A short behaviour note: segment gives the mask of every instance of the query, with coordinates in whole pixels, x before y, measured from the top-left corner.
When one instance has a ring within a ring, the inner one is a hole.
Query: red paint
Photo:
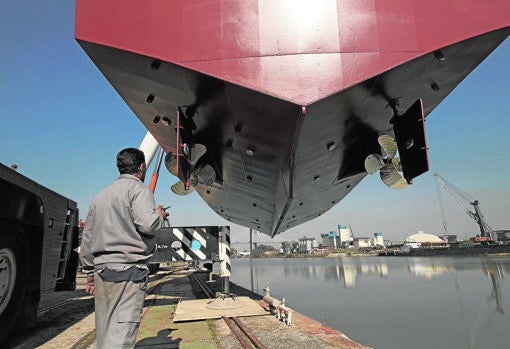
[[[302,105],[307,105],[425,53],[461,40],[510,25],[510,0],[492,0],[488,2],[476,0],[349,0],[327,1],[265,0],[214,1],[194,0],[153,0],[149,1],[127,0],[76,0],[76,38],[106,45],[162,59]]]

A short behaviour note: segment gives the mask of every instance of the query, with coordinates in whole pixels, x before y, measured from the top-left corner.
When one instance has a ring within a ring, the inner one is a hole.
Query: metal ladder
[[[62,233],[62,237],[61,248],[58,263],[58,267],[57,276],[56,280],[63,280],[65,276],[66,266],[70,251],[71,250],[73,227],[75,217],[74,210],[68,209],[67,211],[66,220],[64,224],[64,228]]]

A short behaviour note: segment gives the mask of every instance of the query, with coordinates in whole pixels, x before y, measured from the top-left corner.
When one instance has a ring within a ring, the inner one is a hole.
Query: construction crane
[[[434,175],[439,183],[445,191],[464,212],[470,217],[475,220],[479,227],[480,231],[480,236],[475,238],[475,241],[482,242],[488,242],[495,241],[493,237],[493,230],[485,221],[480,209],[478,200],[472,198],[467,194],[457,189],[443,178],[436,172]],[[469,203],[474,208],[474,212],[464,205],[459,198],[459,196]],[[446,223],[443,224],[446,230]],[[443,214],[443,220],[445,219]]]

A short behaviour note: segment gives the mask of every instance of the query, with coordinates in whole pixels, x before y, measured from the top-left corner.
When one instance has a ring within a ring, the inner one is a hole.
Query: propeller
[[[383,182],[389,187],[395,189],[400,189],[405,187],[409,184],[400,173],[402,169],[400,158],[396,157],[398,147],[395,139],[388,135],[382,135],[378,137],[378,142],[387,157],[384,157],[380,154],[369,154],[365,160],[365,169],[369,174],[373,174],[378,171],[380,172],[380,176]]]
[[[187,195],[194,191],[195,188],[198,183],[198,181],[194,178],[190,178],[190,184],[188,189],[186,189],[184,182],[180,181],[177,182],[171,186],[171,191],[177,195]]]
[[[206,153],[207,149],[205,145],[195,143],[191,149],[190,160],[190,164],[192,169],[189,180],[189,187],[187,190],[185,183],[180,180],[171,186],[171,191],[178,195],[186,195],[194,191],[195,187],[200,183],[211,185],[214,181],[216,177],[216,173],[214,169],[211,165],[207,164],[197,167],[195,166],[199,159]],[[169,151],[165,157],[165,165],[169,172],[178,178],[177,156]]]

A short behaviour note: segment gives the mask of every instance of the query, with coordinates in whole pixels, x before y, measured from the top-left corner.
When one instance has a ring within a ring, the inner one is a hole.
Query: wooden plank
[[[226,317],[241,317],[246,316],[269,315],[257,302],[247,297],[235,297],[235,301],[231,298],[219,299],[202,299],[182,301],[177,305],[173,320],[175,322],[198,320]]]

